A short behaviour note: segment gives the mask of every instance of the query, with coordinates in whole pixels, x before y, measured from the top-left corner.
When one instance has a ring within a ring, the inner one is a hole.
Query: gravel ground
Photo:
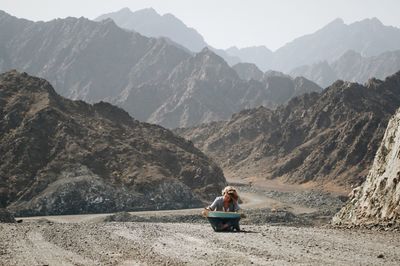
[[[323,228],[258,225],[242,225],[243,233],[215,233],[208,224],[174,223],[109,222],[105,223],[54,223],[42,220],[14,224],[0,224],[0,265],[226,265],[230,264],[243,265],[400,265],[400,232],[382,232],[356,229],[350,230]]]
[[[121,212],[97,219],[90,220],[93,222],[142,222],[165,223],[196,223],[207,224],[209,221],[200,215],[201,208],[200,210],[192,211],[185,213],[173,213],[162,215],[155,215],[151,212],[138,214],[133,213]],[[313,215],[295,215],[288,211],[282,210],[272,211],[268,208],[261,209],[254,209],[244,210],[243,212],[248,217],[241,220],[240,224],[247,225],[260,225],[265,224],[291,226],[311,226],[315,225]]]
[[[272,190],[265,190],[251,186],[247,185],[239,184],[235,184],[240,190],[242,192],[246,192],[254,194],[262,194],[266,197],[288,204],[293,204],[304,207],[312,208],[320,211],[321,212],[332,213],[332,215],[336,213],[340,210],[348,198],[343,196],[338,196],[331,193],[316,190],[296,191],[292,191],[288,192]]]
[[[0,224],[0,265],[230,265],[400,265],[400,228],[393,227],[391,231],[371,225],[368,230],[364,228],[333,228],[327,225],[331,217],[343,203],[342,199],[330,194],[311,191],[299,191],[289,192],[260,190],[247,185],[240,185],[240,190],[246,200],[242,205],[247,218],[241,220],[241,233],[215,233],[205,218],[199,215],[202,209],[181,210],[107,214],[58,216],[18,218],[19,224]]]

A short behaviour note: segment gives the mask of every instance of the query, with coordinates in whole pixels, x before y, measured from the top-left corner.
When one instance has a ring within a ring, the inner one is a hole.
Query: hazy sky
[[[336,18],[343,18],[346,24],[366,18],[376,17],[386,25],[400,27],[400,0],[129,0],[0,0],[0,9],[5,11],[15,16],[32,20],[50,20],[54,18],[71,16],[78,17],[82,16],[92,19],[101,14],[116,11],[124,7],[128,7],[133,11],[144,8],[152,7],[161,14],[172,13],[187,25],[194,28],[205,38],[206,42],[217,48],[227,48],[234,45],[240,47],[259,45],[264,45],[274,50],[297,37],[314,32]]]

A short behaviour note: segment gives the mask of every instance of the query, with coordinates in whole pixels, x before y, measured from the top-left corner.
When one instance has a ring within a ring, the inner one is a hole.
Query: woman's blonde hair
[[[226,194],[232,194],[237,198],[238,196],[236,188],[232,186],[226,186],[222,191],[222,195],[224,196]]]

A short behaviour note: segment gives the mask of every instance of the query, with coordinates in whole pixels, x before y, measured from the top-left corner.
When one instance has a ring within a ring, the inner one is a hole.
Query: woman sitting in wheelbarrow
[[[240,231],[239,223],[240,217],[244,217],[244,215],[238,215],[234,217],[225,218],[223,217],[210,217],[209,211],[230,212],[237,212],[240,208],[238,202],[239,197],[237,192],[235,188],[231,186],[226,186],[222,191],[222,196],[216,198],[213,203],[209,206],[205,208],[203,212],[203,216],[207,217],[215,231]]]

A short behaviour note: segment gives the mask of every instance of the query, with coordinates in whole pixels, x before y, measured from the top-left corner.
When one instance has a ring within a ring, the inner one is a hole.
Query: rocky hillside
[[[302,183],[310,181],[325,185],[334,184],[346,187],[362,182],[378,148],[388,121],[400,104],[400,72],[383,81],[377,80],[370,80],[366,86],[354,83],[338,81],[321,93],[310,93],[290,100],[287,105],[279,107],[274,111],[263,107],[243,111],[233,115],[229,121],[202,125],[193,128],[176,130],[179,134],[194,142],[196,146],[219,162],[226,173],[240,177],[256,176],[266,178],[280,178],[287,182]]]
[[[365,182],[359,187],[353,190],[352,195],[347,204],[334,218],[333,221],[336,224],[353,224],[357,225],[366,224],[376,224],[387,225],[400,224],[400,160],[399,156],[400,148],[400,108],[389,122],[381,145],[376,155],[371,169]]]
[[[112,105],[102,102],[90,105],[82,101],[72,101],[59,96],[47,81],[14,71],[0,74],[0,201],[18,215],[35,215],[110,212],[126,210],[177,208],[201,206],[203,200],[211,200],[226,183],[221,169],[190,143],[159,126],[139,122],[130,117],[126,112]]]
[[[157,123],[167,127],[190,126],[200,123],[229,118],[234,112],[262,105],[273,107],[290,99],[293,95],[285,87],[283,93],[279,90],[275,91],[258,82],[241,80],[223,59],[207,48],[194,55],[165,39],[148,38],[136,33],[121,29],[110,20],[95,22],[82,18],[70,18],[36,23],[16,18],[0,11],[0,35],[8,38],[0,38],[0,72],[14,68],[46,79],[53,83],[59,94],[72,99],[78,99],[90,102],[105,101],[122,107],[138,120]],[[315,90],[312,85],[309,90]]]
[[[325,87],[331,84],[338,79],[340,79],[355,82],[364,83],[369,79],[373,77],[380,79],[382,79],[400,70],[400,50],[386,52],[376,56],[368,57],[364,57],[359,53],[351,50],[347,52],[337,60],[329,64],[329,63],[325,61],[311,65],[303,66],[295,69],[291,71],[291,75],[298,76],[303,76],[315,82],[321,86]]]

